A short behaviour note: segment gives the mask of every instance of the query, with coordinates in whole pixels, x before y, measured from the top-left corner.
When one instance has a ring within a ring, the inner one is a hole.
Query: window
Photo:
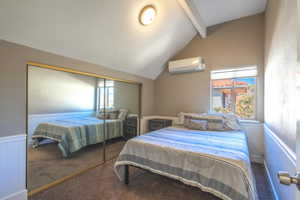
[[[105,105],[106,107],[106,109],[110,109],[114,108],[114,82],[112,81],[106,81],[105,86],[104,88],[104,81],[103,81],[99,83],[99,86],[97,92],[97,96],[99,104],[99,109],[103,109]]]
[[[211,71],[211,108],[212,112],[229,113],[234,113],[243,119],[255,119],[256,113],[256,85],[257,67],[246,67],[237,69],[223,70]]]

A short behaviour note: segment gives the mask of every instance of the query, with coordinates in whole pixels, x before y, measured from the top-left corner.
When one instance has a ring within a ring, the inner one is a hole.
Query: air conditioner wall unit
[[[194,72],[202,71],[205,69],[205,65],[203,59],[200,57],[195,57],[193,58],[184,59],[180,60],[170,61],[168,66],[169,70],[170,73],[173,74],[183,73]]]

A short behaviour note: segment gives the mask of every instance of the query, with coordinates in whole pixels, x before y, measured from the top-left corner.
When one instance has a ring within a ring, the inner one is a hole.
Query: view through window
[[[104,108],[104,104],[108,110],[114,108],[114,81],[106,81],[106,84],[104,88],[104,82],[102,82],[99,84],[100,86],[98,89],[99,107],[100,109]]]
[[[108,109],[114,108],[114,87],[108,87],[104,88],[100,88],[100,108],[104,108],[104,97],[103,99],[105,90],[106,88],[106,100],[105,104]]]
[[[256,67],[249,67],[245,68],[241,68],[228,70],[220,70],[211,72],[211,88],[212,98],[211,96],[212,110],[213,112],[228,113],[233,113],[243,119],[255,119],[256,103],[256,79],[257,71]]]

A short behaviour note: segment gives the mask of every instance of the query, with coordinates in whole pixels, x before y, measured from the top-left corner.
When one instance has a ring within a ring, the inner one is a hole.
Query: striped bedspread
[[[245,133],[240,131],[220,132],[204,131],[190,130],[171,127],[149,133],[132,139],[127,142],[120,154],[115,164],[115,171],[120,180],[124,180],[124,165],[131,165],[152,171],[152,172],[178,180],[189,185],[198,187],[204,191],[209,192],[224,200],[257,200],[255,182],[252,173],[247,143],[247,139]]]
[[[38,146],[40,141],[44,139],[51,139],[57,141],[60,149],[64,157],[69,157],[73,152],[77,151],[86,146],[99,143],[104,141],[104,121],[94,117],[71,117],[57,120],[53,120],[46,123],[39,124],[33,134],[32,138],[34,141],[34,146]],[[122,120],[105,120],[106,128],[106,139],[110,139],[119,137],[123,136],[123,125]]]

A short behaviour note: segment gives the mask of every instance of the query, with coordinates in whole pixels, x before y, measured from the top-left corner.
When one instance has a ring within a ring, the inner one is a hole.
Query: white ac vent
[[[172,74],[184,73],[193,72],[203,71],[205,69],[205,65],[203,59],[200,57],[196,57],[192,58],[184,59],[180,60],[170,61],[169,64],[168,69],[169,67],[169,72]]]

